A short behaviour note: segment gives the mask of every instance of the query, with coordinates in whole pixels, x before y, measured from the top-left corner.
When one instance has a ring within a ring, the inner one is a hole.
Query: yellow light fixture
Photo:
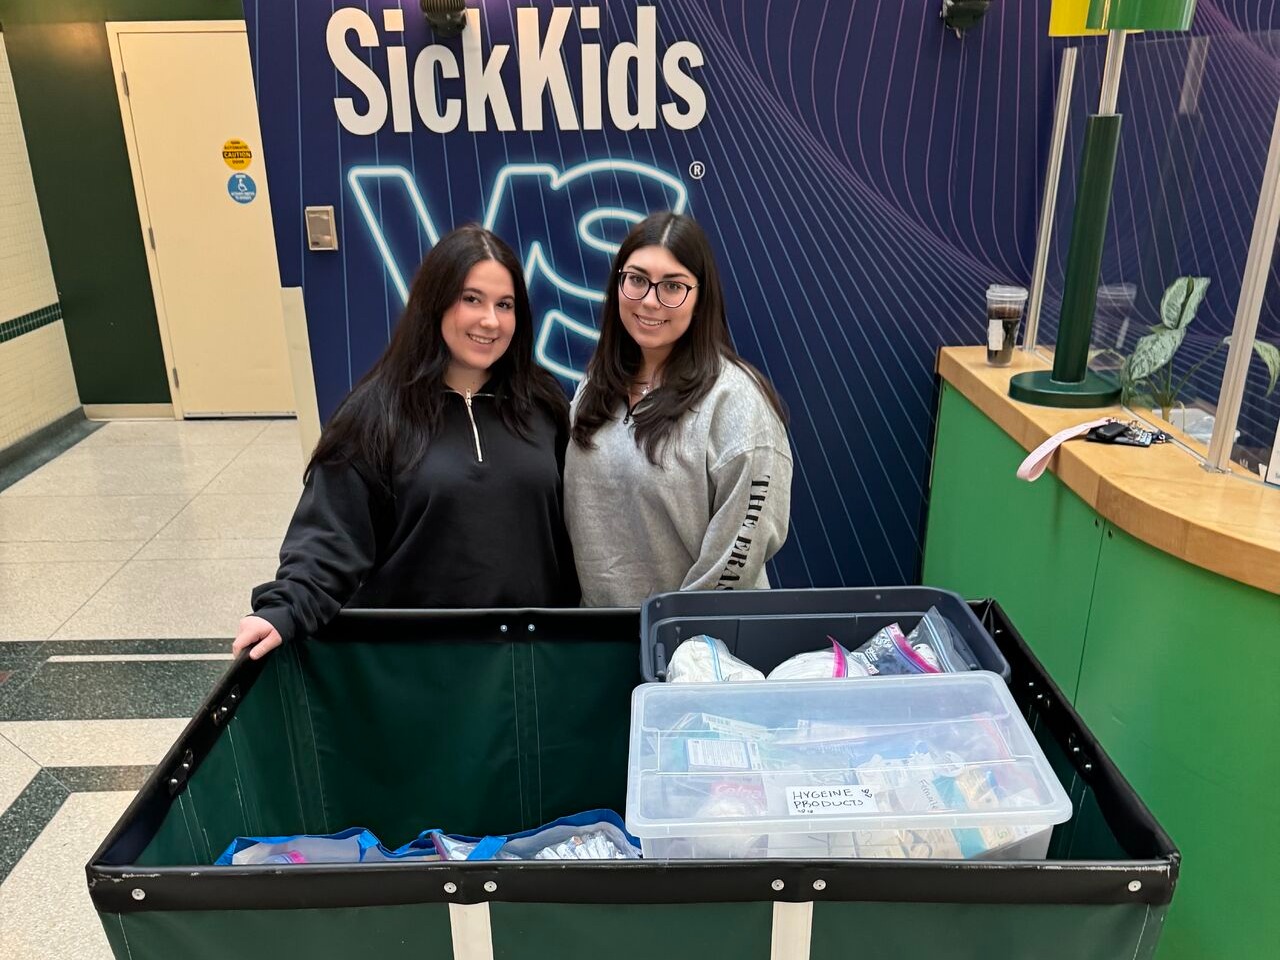
[[[1091,4],[1091,0],[1053,0],[1050,16],[1048,36],[1057,37],[1070,37],[1103,35],[1107,32],[1105,28],[1090,29],[1087,24]]]

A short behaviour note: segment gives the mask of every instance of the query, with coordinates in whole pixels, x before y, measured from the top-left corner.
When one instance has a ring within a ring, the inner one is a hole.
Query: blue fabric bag
[[[239,837],[214,861],[217,866],[237,866],[263,864],[392,862],[415,859],[440,859],[434,850],[422,849],[411,845],[392,851],[383,846],[372,832],[363,828],[351,828],[333,835],[307,835],[264,837]]]
[[[392,851],[385,847],[370,830],[354,827],[335,834],[236,838],[214,863],[219,866],[286,865],[301,863],[379,863],[424,860],[629,859],[640,858],[640,843],[626,832],[623,820],[614,811],[599,809],[564,818],[535,829],[506,836],[471,837],[446,834],[437,829],[425,831],[412,842]]]
[[[426,831],[407,848],[429,848],[446,860],[482,861],[487,860],[576,859],[639,859],[640,843],[627,832],[622,818],[612,810],[598,809],[559,819],[536,829],[506,836],[471,837],[445,834],[438,830]]]

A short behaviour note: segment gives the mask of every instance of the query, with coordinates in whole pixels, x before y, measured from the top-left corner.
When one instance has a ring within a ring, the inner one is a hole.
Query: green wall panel
[[[1027,453],[949,384],[944,384],[939,415],[925,550],[923,583],[954,590],[971,599],[995,597],[1053,677],[1071,699],[1075,693],[1102,530],[1094,511],[1048,472],[1032,484],[1016,479],[1015,470]]]
[[[106,21],[240,19],[243,15],[241,0],[0,0],[0,13],[35,184],[81,401],[85,403],[169,403],[170,395],[105,29]]]
[[[994,595],[1076,705],[1086,722],[1184,853],[1184,869],[1159,952],[1160,960],[1265,956],[1280,938],[1280,915],[1272,909],[1275,856],[1280,850],[1273,825],[1280,817],[1280,755],[1274,735],[1280,724],[1280,659],[1269,655],[1280,640],[1280,597],[1218,576],[1154,548],[1105,523],[1049,473],[1032,485],[1014,479],[1022,448],[949,385],[943,387],[925,556],[924,580],[971,596]]]
[[[1109,528],[1102,548],[1077,704],[1087,723],[1184,853],[1184,869],[1159,955],[1162,960],[1272,956],[1280,939],[1280,914],[1275,908],[1280,812],[1280,659],[1274,655],[1280,638],[1280,598],[1210,573]]]

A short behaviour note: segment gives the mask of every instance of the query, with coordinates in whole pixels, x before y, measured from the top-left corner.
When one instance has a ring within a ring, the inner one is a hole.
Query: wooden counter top
[[[1246,584],[1280,595],[1280,490],[1241,477],[1208,472],[1186,451],[1172,444],[1140,449],[1078,441],[1063,445],[1049,466],[1052,472],[1105,519],[1143,541],[1188,562]],[[1028,452],[1062,429],[1107,415],[1131,419],[1120,407],[1097,410],[1068,410],[1033,406],[1011,400],[1006,393],[1010,377],[1018,371],[1048,369],[1048,364],[1017,350],[1012,367],[998,368],[987,366],[984,347],[943,348],[938,359],[938,373]]]

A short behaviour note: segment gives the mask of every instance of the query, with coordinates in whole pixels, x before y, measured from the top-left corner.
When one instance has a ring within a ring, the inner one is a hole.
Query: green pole
[[[1114,115],[1092,115],[1087,123],[1071,238],[1065,273],[1067,284],[1064,290],[1053,369],[1053,379],[1061,383],[1082,382],[1085,378],[1116,163],[1122,116]]]
[[[1120,388],[1114,381],[1087,370],[1100,273],[1122,120],[1116,113],[1090,116],[1086,129],[1066,271],[1065,286],[1052,371],[1039,371],[1017,374],[1009,381],[1009,395],[1016,400],[1043,406],[1074,408],[1106,407],[1119,402]]]

